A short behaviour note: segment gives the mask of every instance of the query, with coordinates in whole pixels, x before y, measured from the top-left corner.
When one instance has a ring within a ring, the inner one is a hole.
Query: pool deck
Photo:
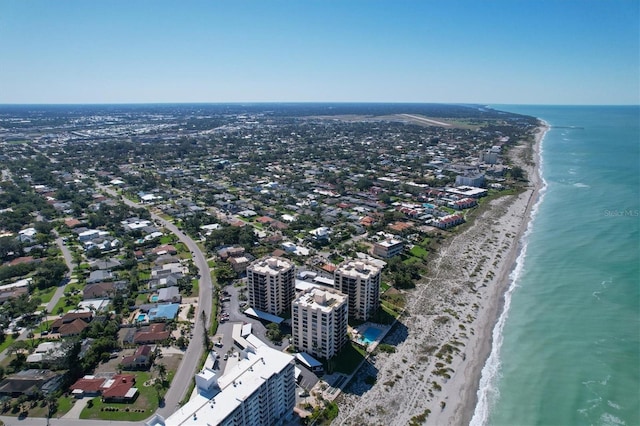
[[[357,327],[352,329],[353,341],[361,345],[366,346],[368,352],[372,352],[384,338],[391,328],[391,326],[368,322],[367,322]],[[371,328],[379,330],[379,333],[376,337],[372,342],[368,344],[362,339],[366,330],[370,329]]]

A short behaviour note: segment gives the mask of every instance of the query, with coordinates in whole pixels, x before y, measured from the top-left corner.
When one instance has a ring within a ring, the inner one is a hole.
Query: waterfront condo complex
[[[295,294],[295,268],[293,263],[285,259],[272,256],[260,259],[250,264],[247,268],[247,285],[249,296],[249,303],[254,309],[274,315],[278,315],[289,309]]]
[[[346,295],[334,290],[328,289],[313,288],[303,293],[292,302],[292,332],[293,344],[299,351],[303,351],[320,358],[328,359],[337,354],[347,341],[348,299]]]
[[[350,316],[358,320],[367,321],[376,311],[379,306],[380,285],[381,275],[381,268],[369,262],[361,260],[355,261],[352,260],[344,262],[338,266],[334,274],[335,282],[335,288],[343,293],[348,295],[348,311]]]

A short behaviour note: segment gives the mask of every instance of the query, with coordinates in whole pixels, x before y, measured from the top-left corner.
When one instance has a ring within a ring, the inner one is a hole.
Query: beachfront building
[[[206,369],[196,375],[199,393],[191,398],[189,402],[176,410],[172,415],[165,419],[157,414],[145,423],[148,426],[175,426],[188,424],[197,425],[247,426],[260,425],[273,425],[291,416],[295,405],[295,374],[294,357],[286,353],[270,348],[265,345],[255,347],[251,345],[241,352],[239,362],[226,370],[224,376],[217,378],[214,370]]]
[[[372,254],[381,258],[385,259],[393,257],[402,252],[404,245],[402,241],[395,239],[390,239],[374,243],[373,248]]]
[[[293,344],[298,351],[305,352],[319,358],[329,359],[338,353],[347,341],[348,297],[344,294],[332,289],[311,288],[293,301],[292,306],[292,332]]]
[[[353,260],[344,262],[338,266],[334,273],[335,288],[348,296],[348,311],[350,316],[358,320],[366,321],[375,313],[379,306],[381,271],[380,267],[371,262],[362,260],[356,261]]]
[[[480,187],[484,186],[485,178],[484,174],[480,173],[470,173],[468,174],[460,175],[456,176],[455,185],[458,186],[463,186]]]
[[[295,268],[293,263],[280,257],[270,256],[256,260],[247,267],[247,286],[249,294],[249,303],[254,309],[274,315],[279,315],[283,312],[290,309],[292,301],[295,295]]]

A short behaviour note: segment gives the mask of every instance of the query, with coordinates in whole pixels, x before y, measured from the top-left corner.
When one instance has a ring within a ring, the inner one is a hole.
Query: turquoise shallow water
[[[542,172],[547,185],[543,193],[528,234],[523,240],[524,253],[513,276],[514,286],[506,301],[507,311],[502,318],[504,326],[494,332],[495,349],[483,371],[478,405],[472,423],[496,425],[640,425],[640,230],[640,109],[636,107],[590,107],[494,106],[498,109],[540,117],[552,126],[543,143]]]

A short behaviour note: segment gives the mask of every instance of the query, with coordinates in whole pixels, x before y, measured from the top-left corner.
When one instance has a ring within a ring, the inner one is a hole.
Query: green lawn
[[[423,259],[427,257],[428,253],[428,251],[424,248],[418,245],[414,245],[410,251],[411,255]]]
[[[199,294],[199,280],[195,278],[192,281],[192,290],[190,296],[198,296]]]
[[[174,241],[173,235],[172,234],[170,235],[164,235],[164,236],[160,238],[160,244],[164,245],[168,244],[172,244]]]
[[[406,265],[411,265],[420,264],[423,262],[421,258],[410,256],[402,262]]]
[[[76,399],[72,396],[65,396],[58,398],[58,408],[55,414],[56,418],[62,416],[68,412],[72,407],[73,405],[73,400]]]
[[[43,290],[36,289],[31,296],[40,298],[41,302],[41,303],[46,304],[51,300],[56,291],[57,287],[50,287],[50,288]]]
[[[5,340],[0,345],[0,352],[2,352],[12,344],[14,340],[11,334],[5,334]]]
[[[75,309],[78,303],[82,301],[82,294],[72,295],[68,297],[64,296],[60,299],[51,312],[54,315],[58,314],[58,310],[61,308],[65,313],[73,309]],[[69,285],[65,288],[65,292],[71,292],[77,287]]]
[[[324,366],[326,371],[330,373],[334,371],[346,374],[351,374],[358,367],[365,357],[365,350],[361,348],[353,342],[349,342],[335,357],[328,361],[326,361]]]
[[[115,421],[140,421],[149,417],[158,407],[158,398],[155,390],[153,386],[144,386],[144,383],[151,377],[151,373],[147,372],[136,372],[136,382],[135,386],[138,390],[139,394],[135,402],[130,404],[124,403],[106,403],[102,402],[100,397],[93,398],[93,407],[85,407],[80,415],[80,419],[95,419]],[[105,411],[106,408],[115,409],[118,411]]]
[[[151,271],[149,270],[139,270],[138,273],[138,277],[140,281],[145,281],[150,279],[151,277]]]
[[[380,288],[381,286],[382,293],[386,292],[391,286],[387,283],[385,282],[381,282]]]

